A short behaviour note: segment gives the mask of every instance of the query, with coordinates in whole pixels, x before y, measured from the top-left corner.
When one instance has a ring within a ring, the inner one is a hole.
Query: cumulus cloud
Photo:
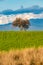
[[[39,18],[37,19],[43,18],[43,13],[39,14],[27,13],[22,14],[12,15],[7,16],[5,15],[1,15],[0,18],[0,25],[11,23],[17,18],[19,18],[19,17],[23,19],[29,19],[27,20],[31,19],[35,19]]]
[[[0,24],[7,24],[8,23],[8,19],[7,16],[1,16],[0,19]]]

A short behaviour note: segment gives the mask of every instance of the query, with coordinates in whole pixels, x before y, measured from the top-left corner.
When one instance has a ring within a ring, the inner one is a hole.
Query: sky
[[[0,11],[8,9],[16,10],[22,7],[23,6],[25,8],[30,7],[36,5],[41,6],[39,7],[43,7],[43,0],[0,0]]]

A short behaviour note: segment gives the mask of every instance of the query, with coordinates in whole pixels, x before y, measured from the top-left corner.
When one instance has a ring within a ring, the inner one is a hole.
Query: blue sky
[[[11,9],[14,10],[19,9],[22,5],[24,8],[36,5],[38,5],[42,7],[43,7],[43,0],[0,0],[0,11],[7,9]]]

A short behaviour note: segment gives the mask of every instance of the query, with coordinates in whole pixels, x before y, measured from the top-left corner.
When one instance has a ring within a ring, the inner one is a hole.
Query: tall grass
[[[43,48],[36,48],[38,49],[34,48],[26,48],[28,49],[16,50],[12,50],[8,51],[4,52],[6,51],[1,51],[0,54],[0,65],[43,65]]]
[[[43,31],[39,31],[37,32],[38,31],[33,32],[35,31],[31,32],[33,31],[15,31],[17,32],[13,31],[7,32],[8,31],[1,32],[0,30],[0,50],[8,50],[13,48],[16,49],[26,48],[31,47],[38,47],[43,46]]]

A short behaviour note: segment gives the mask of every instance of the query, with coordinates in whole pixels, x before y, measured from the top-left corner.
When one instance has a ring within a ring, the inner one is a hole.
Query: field
[[[6,31],[2,31],[4,32],[0,32],[0,50],[4,50],[15,49],[20,49],[24,48],[37,47],[41,47],[39,46],[43,47],[43,31],[32,31],[34,32],[30,31],[15,31],[17,32],[13,31],[8,32]]]
[[[10,32],[6,31],[1,32],[0,30],[0,65],[43,65],[43,31],[8,31]]]

